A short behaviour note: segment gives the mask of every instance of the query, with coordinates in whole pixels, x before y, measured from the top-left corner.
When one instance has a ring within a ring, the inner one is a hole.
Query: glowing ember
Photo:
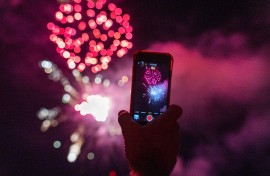
[[[50,40],[57,45],[57,52],[65,59],[67,59],[68,67],[71,69],[77,69],[81,72],[85,70],[85,66],[91,66],[90,70],[94,73],[107,69],[110,59],[105,65],[101,58],[115,55],[122,58],[133,45],[131,41],[130,41],[133,37],[132,33],[133,29],[129,22],[131,16],[123,13],[123,10],[112,3],[106,4],[106,0],[88,0],[84,1],[78,0],[60,1],[59,9],[55,14],[56,23],[50,22],[47,24],[47,28],[51,31]],[[94,58],[98,60],[90,62],[90,58]],[[87,7],[86,9],[82,8],[83,6]],[[77,59],[79,56],[80,60]]]

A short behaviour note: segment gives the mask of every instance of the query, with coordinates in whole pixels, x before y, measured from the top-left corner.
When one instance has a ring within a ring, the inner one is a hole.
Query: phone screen
[[[151,121],[158,116],[166,111],[167,107],[169,103],[169,97],[171,77],[171,73],[172,59],[170,55],[162,53],[138,53],[135,57],[133,64],[133,72],[132,95],[132,101],[131,113],[134,120],[142,124],[146,124],[146,123]]]

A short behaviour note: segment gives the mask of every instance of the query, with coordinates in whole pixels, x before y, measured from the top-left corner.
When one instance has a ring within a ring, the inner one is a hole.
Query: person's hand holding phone
[[[153,121],[143,126],[138,123],[133,121],[131,115],[126,111],[120,111],[119,114],[118,120],[121,127],[125,142],[125,152],[131,168],[131,175],[160,175],[165,176],[170,174],[174,167],[176,162],[176,158],[179,150],[179,126],[176,120],[182,115],[182,110],[179,106],[171,105],[166,112],[161,115]]]

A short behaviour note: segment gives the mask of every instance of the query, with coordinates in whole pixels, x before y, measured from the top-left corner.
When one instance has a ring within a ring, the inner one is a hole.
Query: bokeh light
[[[61,147],[61,142],[59,141],[55,141],[53,144],[54,148],[58,149],[59,148]]]
[[[108,69],[109,64],[111,61],[111,56],[123,57],[133,45],[131,41],[133,37],[132,33],[133,29],[129,22],[130,18],[130,14],[125,14],[121,8],[112,3],[107,4],[106,0],[88,0],[84,1],[78,0],[57,0],[60,4],[59,9],[55,14],[56,22],[48,22],[47,27],[52,33],[49,38],[57,46],[56,50],[60,55],[62,57],[67,60],[68,69],[76,69],[82,72],[89,69],[86,68],[90,66],[89,70],[95,73]],[[105,57],[110,57],[110,59],[106,61],[106,65],[101,59]]]
[[[94,153],[90,152],[91,153],[88,153],[87,157],[89,160],[93,160],[95,156]]]

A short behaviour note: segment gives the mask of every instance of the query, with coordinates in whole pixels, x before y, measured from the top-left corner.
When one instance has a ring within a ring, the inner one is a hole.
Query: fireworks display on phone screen
[[[147,93],[143,94],[143,97],[147,97],[148,99],[148,104],[151,104],[156,103],[163,100],[164,99],[167,92],[167,81],[166,79],[163,83],[159,83],[161,82],[161,73],[158,69],[158,68],[154,66],[149,66],[151,67],[146,66],[145,69],[144,78],[146,82],[146,84],[143,83],[144,87],[147,89]]]

